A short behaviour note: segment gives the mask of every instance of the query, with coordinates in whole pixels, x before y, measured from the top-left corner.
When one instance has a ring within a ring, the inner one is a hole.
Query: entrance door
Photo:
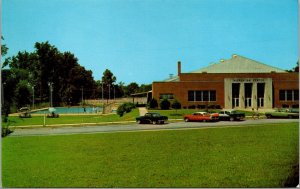
[[[232,102],[232,106],[233,108],[238,107],[239,107],[239,98],[233,98]]]
[[[258,97],[258,102],[257,103],[258,107],[264,107],[264,98],[260,97],[259,99]]]
[[[246,108],[251,107],[252,103],[252,98],[246,98],[245,101],[245,106]]]

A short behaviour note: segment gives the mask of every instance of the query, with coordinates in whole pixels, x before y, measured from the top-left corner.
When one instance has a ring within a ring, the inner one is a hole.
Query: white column
[[[225,107],[223,108],[230,109],[232,108],[232,79],[226,78],[224,80],[224,99],[225,105],[224,103]]]
[[[272,109],[273,105],[272,92],[272,78],[269,78],[265,79],[265,85],[264,100],[264,108],[268,109]]]
[[[257,106],[257,83],[256,82],[252,84],[252,98],[251,96],[252,100],[252,108],[255,108],[256,110]]]

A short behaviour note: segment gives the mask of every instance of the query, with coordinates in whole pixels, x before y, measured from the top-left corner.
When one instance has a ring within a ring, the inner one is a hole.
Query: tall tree
[[[113,88],[114,83],[116,82],[116,78],[113,74],[109,69],[106,69],[103,73],[102,80],[103,86],[104,98],[107,98],[108,100],[109,96],[110,93],[111,95],[110,97],[112,97],[112,93],[111,93]]]

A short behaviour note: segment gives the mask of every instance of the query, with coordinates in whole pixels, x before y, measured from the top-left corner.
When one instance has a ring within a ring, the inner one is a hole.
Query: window
[[[194,91],[188,91],[188,101],[195,101],[194,96]]]
[[[280,90],[279,93],[279,100],[282,101],[299,101],[299,90]]]
[[[216,101],[216,91],[214,90],[208,91],[210,90],[207,90],[203,91],[188,91],[188,101],[193,102],[194,100],[194,102],[198,101],[196,102],[201,102]]]
[[[165,94],[160,94],[160,99],[166,99],[171,100],[169,99],[174,99],[174,95],[171,93],[167,93]]]
[[[285,101],[286,97],[285,99],[285,90],[280,90],[279,93],[279,98],[281,101]]]

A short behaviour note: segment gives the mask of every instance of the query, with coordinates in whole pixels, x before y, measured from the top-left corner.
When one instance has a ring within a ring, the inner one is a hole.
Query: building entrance
[[[240,83],[233,83],[232,86],[232,106],[233,108],[238,107],[239,107],[239,97],[240,87]]]
[[[264,99],[265,87],[265,83],[257,83],[257,107],[261,108],[264,107]]]
[[[253,108],[263,108],[265,109],[272,108],[273,95],[272,92],[272,78],[224,78],[224,94],[225,108],[238,108],[242,109]]]
[[[244,89],[245,104],[245,108],[253,107],[252,106],[252,85],[254,84],[250,83],[246,83],[244,84],[245,90]]]

